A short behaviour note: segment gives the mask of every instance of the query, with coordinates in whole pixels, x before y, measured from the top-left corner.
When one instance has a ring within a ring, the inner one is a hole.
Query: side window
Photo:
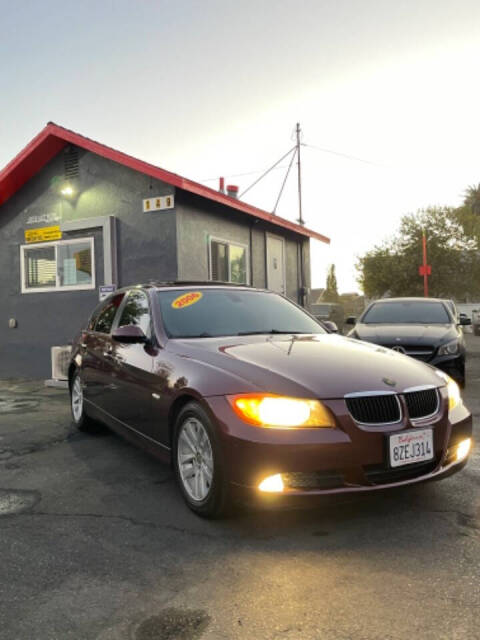
[[[128,325],[135,325],[140,327],[148,338],[151,334],[151,322],[148,301],[146,294],[142,291],[134,290],[135,291],[130,291],[118,325],[120,327]]]
[[[97,306],[91,315],[89,320],[88,323],[87,328],[89,331],[93,331],[98,317],[101,311],[103,310],[104,306],[103,304]]]
[[[100,312],[97,318],[94,331],[102,333],[109,334],[117,311],[122,301],[125,294],[121,293],[113,297]]]

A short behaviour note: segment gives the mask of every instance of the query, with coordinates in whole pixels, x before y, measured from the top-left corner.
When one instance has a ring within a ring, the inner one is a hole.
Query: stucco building
[[[50,122],[0,173],[0,376],[50,377],[51,346],[68,344],[107,289],[137,282],[187,280],[216,280],[250,284],[282,292],[297,303],[306,304],[310,282],[310,237],[329,243],[328,238],[306,228],[245,203],[235,198],[122,153]]]

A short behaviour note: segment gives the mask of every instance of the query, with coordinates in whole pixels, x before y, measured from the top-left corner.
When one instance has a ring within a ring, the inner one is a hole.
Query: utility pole
[[[301,160],[300,149],[301,145],[300,138],[301,131],[300,127],[300,123],[296,123],[296,147],[297,159],[298,181],[298,194],[299,212],[298,223],[303,226],[305,223],[302,216],[302,201],[301,178]]]
[[[422,236],[423,264],[419,268],[419,275],[423,276],[424,282],[424,297],[428,297],[428,278],[431,274],[431,265],[427,265],[427,248],[426,235],[424,230],[422,233]]]

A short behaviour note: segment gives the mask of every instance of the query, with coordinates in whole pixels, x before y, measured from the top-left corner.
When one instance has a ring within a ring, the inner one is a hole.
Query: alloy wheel
[[[201,421],[195,417],[188,417],[181,425],[179,430],[177,450],[177,459],[180,476],[183,486],[189,497],[196,502],[203,502],[209,494],[213,483],[213,455],[211,443],[207,432]]]
[[[83,391],[80,378],[77,374],[74,380],[71,397],[72,412],[75,422],[79,422],[81,420],[83,412]]]

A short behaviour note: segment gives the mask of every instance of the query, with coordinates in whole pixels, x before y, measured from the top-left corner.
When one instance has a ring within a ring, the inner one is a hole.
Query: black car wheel
[[[86,431],[86,432],[95,430],[96,426],[94,422],[87,414],[85,410],[85,404],[83,394],[83,387],[79,371],[77,369],[73,375],[70,384],[70,395],[72,416],[75,426],[81,431]]]
[[[202,407],[197,402],[191,402],[184,406],[176,419],[173,436],[173,453],[174,467],[178,483],[184,498],[189,508],[200,516],[214,518],[225,514],[227,503],[227,484],[216,433],[209,417]]]

